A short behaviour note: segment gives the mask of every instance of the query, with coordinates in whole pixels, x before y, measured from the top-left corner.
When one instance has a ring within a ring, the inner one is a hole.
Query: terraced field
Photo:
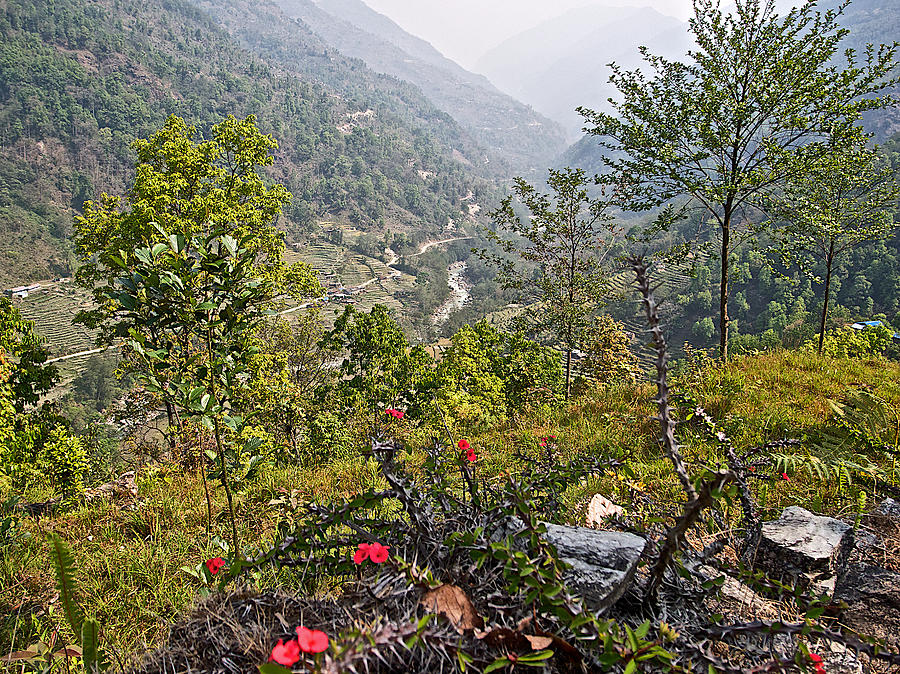
[[[90,306],[89,297],[87,293],[71,284],[45,284],[44,289],[24,299],[16,300],[16,304],[25,319],[35,322],[35,332],[47,338],[52,358],[91,349],[94,344],[94,334],[83,326],[74,324],[73,320],[78,311]]]

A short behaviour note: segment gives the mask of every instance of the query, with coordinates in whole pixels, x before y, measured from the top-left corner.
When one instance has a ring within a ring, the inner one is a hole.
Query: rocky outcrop
[[[756,564],[773,575],[792,575],[825,576],[832,575],[839,567],[839,560],[844,559],[852,546],[852,530],[849,525],[834,518],[818,516],[800,507],[793,506],[785,509],[780,519],[763,523]]]
[[[543,539],[556,549],[560,560],[571,567],[564,578],[570,589],[583,600],[586,607],[597,613],[605,611],[623,596],[631,585],[641,557],[648,542],[640,536],[624,532],[606,531],[577,526],[568,526],[545,523],[546,531]],[[498,539],[522,530],[522,522],[514,517],[494,536]]]
[[[646,540],[639,536],[623,532],[601,531],[589,528],[547,524],[545,540],[556,548],[562,561],[570,565],[566,579],[571,588],[581,596],[586,606],[596,612],[600,612],[610,607],[623,595],[631,584],[641,556],[646,546]]]

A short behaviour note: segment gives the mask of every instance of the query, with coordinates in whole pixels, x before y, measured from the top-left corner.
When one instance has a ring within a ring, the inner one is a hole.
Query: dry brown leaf
[[[82,650],[77,646],[71,645],[73,646],[68,646],[53,653],[53,656],[58,658],[63,657],[82,657]]]
[[[447,618],[460,633],[470,629],[483,629],[484,621],[477,613],[471,601],[461,589],[452,585],[444,584],[425,593],[420,602],[425,609]]]
[[[528,648],[529,644],[520,632],[506,627],[495,627],[488,630],[475,632],[476,639],[482,640],[491,647],[508,651],[519,651]]]
[[[525,639],[527,639],[533,650],[542,650],[550,647],[554,642],[553,637],[529,635],[524,635]]]
[[[36,651],[26,650],[24,651],[15,651],[3,656],[0,656],[0,662],[13,662],[23,660],[27,660],[37,656],[38,652]]]

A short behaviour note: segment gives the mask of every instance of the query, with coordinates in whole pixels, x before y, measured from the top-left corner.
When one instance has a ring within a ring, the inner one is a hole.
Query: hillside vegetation
[[[0,16],[2,42],[0,106],[2,193],[0,200],[0,230],[4,240],[0,282],[7,286],[71,273],[70,220],[84,200],[121,189],[131,172],[131,142],[159,127],[169,114],[181,114],[203,129],[227,114],[258,114],[264,130],[280,141],[279,158],[271,177],[285,183],[297,199],[286,210],[282,225],[293,237],[309,229],[317,216],[330,214],[378,231],[387,225],[397,230],[412,227],[439,232],[451,218],[461,219],[459,200],[471,191],[483,195],[488,188],[471,167],[483,165],[483,154],[461,129],[409,85],[378,76],[337,55],[326,56],[327,49],[310,32],[302,43],[298,25],[276,17],[292,31],[271,48],[295,50],[290,70],[275,67],[242,48],[205,13],[186,1],[137,3],[64,1],[52,4],[19,0],[3,4]],[[339,96],[326,86],[340,81]]]

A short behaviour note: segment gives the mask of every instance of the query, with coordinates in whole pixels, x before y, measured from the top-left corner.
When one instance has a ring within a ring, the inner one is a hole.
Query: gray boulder
[[[862,633],[882,638],[895,645],[900,641],[900,573],[873,565],[850,565],[839,576],[835,589],[834,598],[847,603],[847,607],[842,614],[843,623]]]
[[[567,571],[566,581],[572,589],[578,593],[584,601],[585,606],[598,613],[605,610],[617,602],[630,586],[647,542],[639,536],[618,531],[600,531],[586,527],[570,527],[547,523],[546,541],[555,547],[561,560],[573,567]]]
[[[894,519],[900,520],[900,502],[897,501],[891,498],[886,498],[879,506],[876,512],[881,515]]]
[[[832,574],[849,552],[852,545],[851,527],[845,523],[830,517],[818,516],[800,507],[793,506],[785,509],[778,520],[763,523],[756,563],[770,573],[777,574],[821,576]]]
[[[647,545],[645,538],[629,533],[598,530],[586,527],[566,526],[545,523],[546,529],[544,540],[555,547],[559,555],[560,560],[571,566],[564,579],[572,591],[582,598],[585,606],[596,613],[604,611],[620,599],[631,585],[641,556]],[[513,519],[505,528],[507,533],[520,529],[521,523]]]

